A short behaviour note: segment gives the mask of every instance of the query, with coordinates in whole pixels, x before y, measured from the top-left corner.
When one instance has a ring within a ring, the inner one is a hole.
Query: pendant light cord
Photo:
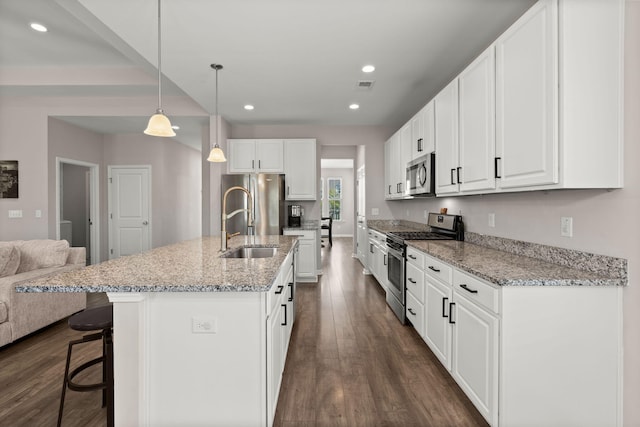
[[[161,96],[161,0],[158,0],[158,23],[157,21],[158,29],[158,111],[162,113]]]
[[[219,148],[218,141],[218,84],[218,71],[224,67],[219,64],[211,64],[210,66],[216,71],[215,78],[215,143],[213,148]]]

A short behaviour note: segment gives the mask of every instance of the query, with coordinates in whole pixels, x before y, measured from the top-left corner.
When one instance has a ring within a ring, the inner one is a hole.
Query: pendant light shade
[[[155,114],[149,119],[148,125],[144,132],[145,134],[154,136],[165,137],[172,137],[176,135],[168,118],[163,112],[161,101],[161,80],[162,76],[161,71],[161,0],[158,0],[158,107]]]
[[[211,68],[213,68],[216,72],[215,84],[216,88],[215,97],[215,120],[216,124],[215,129],[215,144],[211,150],[207,161],[212,162],[226,162],[227,160],[222,149],[218,146],[218,71],[224,67],[219,64],[211,64]]]
[[[149,120],[147,128],[144,131],[145,134],[154,136],[169,137],[176,136],[176,134],[172,128],[172,126],[167,116],[163,114],[162,110],[158,109],[156,113]]]

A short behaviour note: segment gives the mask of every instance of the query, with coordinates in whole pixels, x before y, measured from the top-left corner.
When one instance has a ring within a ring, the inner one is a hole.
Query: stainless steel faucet
[[[253,206],[251,193],[245,188],[240,186],[235,186],[226,190],[223,197],[221,221],[222,228],[221,239],[221,251],[227,251],[227,243],[229,239],[240,233],[236,233],[229,235],[226,230],[226,220],[242,212],[248,212],[247,229],[247,235],[253,235],[254,230],[252,206]],[[227,195],[234,190],[243,191],[248,196],[248,209],[238,209],[228,214],[226,212]]]

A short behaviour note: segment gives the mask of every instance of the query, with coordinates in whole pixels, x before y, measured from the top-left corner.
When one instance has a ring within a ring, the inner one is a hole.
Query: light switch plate
[[[42,211],[38,209],[39,210],[35,210],[35,217],[37,218],[41,218],[42,216]]]
[[[23,211],[21,210],[9,210],[8,213],[8,217],[11,218],[22,218],[23,216]]]
[[[573,235],[573,227],[572,223],[573,219],[572,217],[561,217],[561,236],[566,237],[572,237]]]
[[[495,227],[495,213],[489,213],[488,216],[488,226],[491,227]]]
[[[372,216],[376,216],[379,215],[379,208],[372,208],[371,212]]]

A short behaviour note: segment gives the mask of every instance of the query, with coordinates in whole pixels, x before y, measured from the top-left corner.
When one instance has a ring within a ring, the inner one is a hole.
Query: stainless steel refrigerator
[[[253,204],[252,208],[256,235],[281,235],[285,224],[285,196],[284,175],[272,174],[229,174],[222,175],[221,194],[223,198],[226,190],[234,186],[240,186],[246,188],[252,195]],[[238,209],[248,209],[248,197],[243,191],[231,191],[227,197],[226,213],[230,214]],[[247,234],[247,212],[241,212],[227,220],[226,229],[228,233],[234,233]],[[222,199],[220,205],[222,209]]]

